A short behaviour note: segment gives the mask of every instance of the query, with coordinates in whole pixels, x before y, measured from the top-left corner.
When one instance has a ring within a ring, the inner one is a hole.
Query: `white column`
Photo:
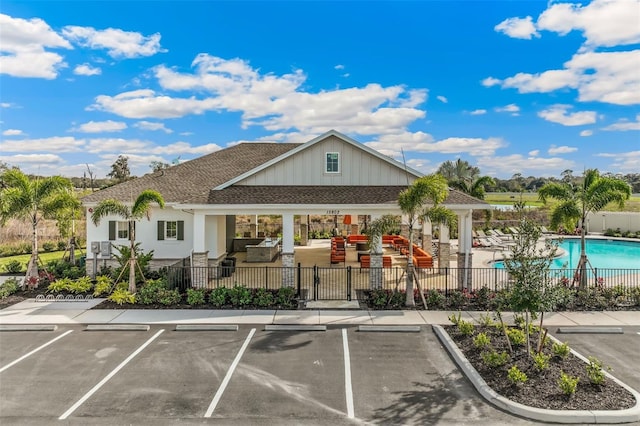
[[[282,253],[294,253],[294,215],[290,213],[286,213],[282,215],[283,236],[282,239]]]
[[[198,253],[205,252],[205,215],[200,212],[194,212],[193,225],[193,251]]]
[[[425,219],[422,225],[422,247],[427,253],[432,254],[432,224],[430,220]]]
[[[250,221],[249,225],[250,229],[250,235],[252,238],[256,238],[257,234],[258,220],[258,216],[256,215],[249,215],[249,219]]]
[[[464,225],[462,230],[464,237],[464,253],[471,253],[472,247],[472,239],[473,241],[472,230],[473,225],[472,216],[472,210],[468,210],[468,211],[464,217]]]

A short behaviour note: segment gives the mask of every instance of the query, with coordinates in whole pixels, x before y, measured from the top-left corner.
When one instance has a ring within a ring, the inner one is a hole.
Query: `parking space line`
[[[72,332],[74,330],[69,330],[35,349],[15,360],[0,369],[0,373],[1,373],[12,366],[28,357],[33,354],[48,346],[58,340]]]
[[[121,363],[87,393],[63,414],[59,418],[59,420],[64,420],[70,415],[81,405],[105,384],[109,380],[123,368],[129,362],[143,350],[165,330],[161,329]]]
[[[346,398],[347,412],[348,418],[355,418],[352,386],[351,375],[350,360],[350,356],[347,335],[347,328],[342,328],[343,346],[344,354],[345,376],[345,388]]]
[[[254,327],[249,333],[242,346],[231,365],[212,401],[206,412],[204,416],[208,418],[212,415],[226,388],[236,367],[237,367],[241,358],[256,330]]]

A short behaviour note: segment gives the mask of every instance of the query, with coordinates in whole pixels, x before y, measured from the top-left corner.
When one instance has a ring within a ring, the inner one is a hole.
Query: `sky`
[[[151,172],[151,162],[179,163],[243,142],[305,142],[333,128],[426,174],[435,172],[442,162],[460,158],[480,168],[481,174],[506,179],[514,175],[559,177],[567,168],[579,176],[587,167],[613,173],[640,173],[640,0],[595,0],[590,2],[530,1],[229,1],[1,1],[0,6],[0,160],[31,174],[81,176],[89,168],[96,178],[105,178],[119,155],[127,155],[133,176]]]

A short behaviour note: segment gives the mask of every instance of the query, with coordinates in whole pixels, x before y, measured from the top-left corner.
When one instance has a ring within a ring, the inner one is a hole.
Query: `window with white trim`
[[[129,222],[125,221],[117,221],[116,225],[117,227],[117,239],[121,239],[128,240],[129,238]]]
[[[177,240],[178,236],[178,222],[176,221],[166,221],[165,224],[165,239],[168,240]]]
[[[340,171],[339,157],[339,153],[337,152],[327,152],[326,154],[325,171],[327,173],[339,173]]]

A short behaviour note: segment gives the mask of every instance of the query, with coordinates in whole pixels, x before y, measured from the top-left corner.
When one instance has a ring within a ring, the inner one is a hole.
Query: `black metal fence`
[[[195,267],[175,265],[168,268],[168,281],[170,286],[185,291],[189,287],[209,288],[243,286],[249,288],[262,288],[276,290],[285,284],[295,287],[299,298],[307,300],[349,300],[362,299],[364,291],[372,289],[372,282],[378,282],[377,288],[392,290],[405,290],[406,270],[400,267],[386,268],[326,267],[303,267],[299,264],[295,267],[268,266],[246,267],[237,267],[228,263],[215,267]],[[422,291],[434,290],[443,291],[447,296],[450,292],[464,289],[471,292],[486,288],[495,292],[509,287],[512,281],[507,270],[498,268],[438,268],[416,270],[416,277]],[[588,287],[617,292],[622,296],[633,298],[632,289],[640,289],[640,269],[592,269],[588,275],[587,283]],[[546,277],[546,285],[561,285],[568,288],[578,288],[579,278],[574,270],[560,269],[550,269]]]

